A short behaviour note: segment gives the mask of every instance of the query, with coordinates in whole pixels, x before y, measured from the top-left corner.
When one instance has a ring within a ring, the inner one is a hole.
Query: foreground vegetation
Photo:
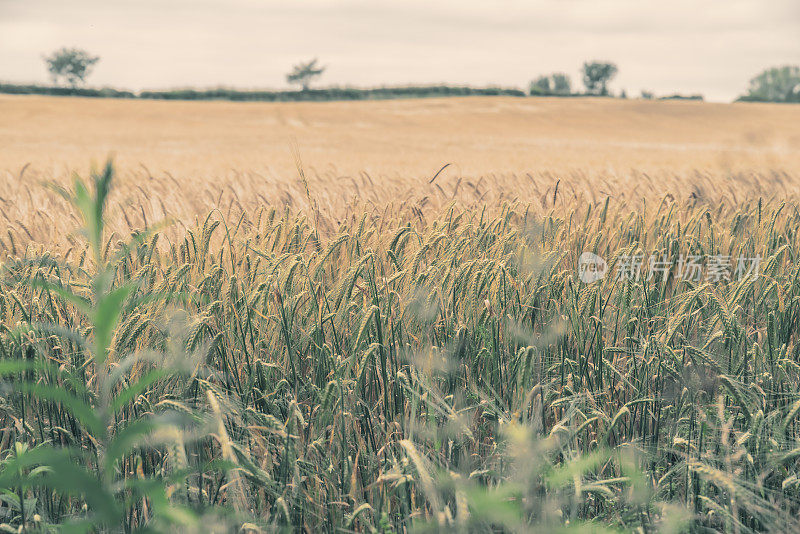
[[[800,318],[800,271],[795,263],[800,215],[795,205],[763,198],[733,203],[690,195],[631,206],[615,200],[589,201],[578,195],[556,204],[558,187],[534,203],[466,208],[453,205],[432,216],[415,209],[353,212],[334,228],[323,228],[313,192],[306,190],[309,209],[299,213],[266,208],[226,220],[217,211],[175,241],[159,227],[131,228],[130,240],[105,231],[103,216],[114,172],[110,166],[94,174],[88,188],[78,179],[70,191],[55,187],[81,213],[85,244],[60,256],[23,251],[4,260],[0,290],[2,401],[0,512],[6,530],[46,530],[57,525],[98,531],[241,530],[367,531],[460,530],[790,531],[797,529],[800,510],[800,356],[795,338]],[[680,254],[763,257],[760,276],[718,281],[647,278],[617,280],[618,257],[634,253],[664,255],[676,263]],[[610,260],[610,274],[586,285],[578,278],[577,256],[588,250]]]

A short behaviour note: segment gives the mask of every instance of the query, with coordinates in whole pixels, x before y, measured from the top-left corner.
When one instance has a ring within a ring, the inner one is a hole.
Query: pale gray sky
[[[610,87],[637,96],[642,88],[661,93],[703,93],[708,100],[728,101],[745,91],[748,80],[765,67],[800,62],[800,1],[794,0],[419,0],[69,0],[0,0],[0,81],[47,82],[42,56],[63,45],[82,47],[102,57],[89,81],[92,86],[110,85],[130,89],[225,85],[246,88],[286,88],[284,76],[294,62],[316,57],[329,68],[318,84],[359,86],[436,83],[526,87],[535,75],[559,70],[571,74],[573,85],[580,84],[579,68],[585,59],[605,59],[617,62],[620,72]]]

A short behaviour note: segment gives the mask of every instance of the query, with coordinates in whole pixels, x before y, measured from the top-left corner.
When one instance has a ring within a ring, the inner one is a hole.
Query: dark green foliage
[[[516,89],[459,87],[451,86],[403,86],[399,87],[385,87],[368,89],[337,87],[299,91],[242,91],[222,88],[218,89],[202,90],[189,89],[166,91],[142,91],[139,98],[181,100],[221,100],[244,101],[317,101],[340,100],[380,100],[384,99],[465,96],[525,96],[524,92]]]
[[[563,73],[555,73],[551,75],[552,83],[552,89],[555,94],[568,94],[572,92],[571,80],[569,76]]]
[[[529,92],[531,96],[571,96],[571,81],[568,75],[561,73],[555,73],[548,76],[540,76],[530,84]]]
[[[335,87],[302,91],[247,91],[224,88],[202,90],[198,89],[180,89],[161,91],[143,91],[139,94],[107,88],[100,89],[53,87],[30,85],[0,84],[0,93],[13,94],[39,94],[43,95],[124,98],[162,99],[167,100],[214,100],[278,102],[287,101],[381,100],[386,99],[467,96],[525,96],[524,92],[516,89],[500,88],[481,88],[450,86],[414,86],[386,87],[366,89],[341,87]]]
[[[54,84],[57,84],[61,80],[67,83],[71,88],[75,88],[79,85],[84,83],[86,78],[100,58],[96,56],[93,56],[84,50],[73,48],[61,48],[44,59]]]
[[[313,60],[295,65],[290,73],[285,76],[288,83],[300,85],[303,91],[307,91],[312,80],[317,78],[323,74],[325,67],[319,66],[318,61],[315,57]]]
[[[590,94],[603,96],[608,95],[608,91],[607,84],[618,72],[617,66],[613,63],[600,61],[594,61],[590,62],[585,62],[582,69],[583,75],[583,82],[586,88],[586,92]]]
[[[119,90],[108,88],[94,89],[90,88],[70,87],[58,87],[31,85],[20,85],[16,84],[0,83],[0,94],[37,95],[68,96],[94,97],[107,98],[136,98],[135,94],[129,91]]]
[[[530,87],[530,94],[544,95],[552,93],[551,81],[548,76],[540,76],[535,80],[531,82]]]
[[[747,94],[739,98],[740,101],[783,102],[800,102],[800,66],[784,66],[771,68],[764,71],[757,76],[750,80],[750,86]]]
[[[676,94],[672,94],[674,95],[670,95],[659,97],[658,96],[658,100],[684,100],[699,101],[703,101],[704,99],[703,95],[698,94],[688,95]]]

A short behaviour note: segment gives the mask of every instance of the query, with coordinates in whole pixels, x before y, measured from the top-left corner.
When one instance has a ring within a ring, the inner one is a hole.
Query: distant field
[[[764,194],[787,194],[797,186],[794,179],[800,169],[800,106],[761,104],[721,104],[604,99],[506,98],[482,97],[354,102],[288,103],[172,102],[43,97],[0,96],[0,184],[7,222],[19,234],[18,241],[60,241],[59,225],[49,220],[63,208],[38,185],[43,180],[65,181],[74,169],[85,175],[91,160],[100,163],[112,153],[119,169],[118,204],[130,207],[127,219],[135,225],[169,216],[188,223],[218,206],[227,213],[271,205],[308,206],[308,196],[299,180],[295,154],[299,155],[314,200],[323,214],[338,220],[356,197],[378,206],[388,202],[430,210],[453,200],[492,202],[502,199],[528,201],[550,194],[557,181],[567,194],[585,194],[596,202],[608,195],[623,198],[684,191],[702,196],[732,190],[764,190]],[[432,185],[428,182],[446,163],[450,163]]]
[[[296,103],[168,102],[69,98],[0,96],[0,143],[3,168],[13,171],[27,163],[40,172],[85,167],[88,160],[116,152],[118,164],[129,170],[145,164],[154,174],[166,171],[183,178],[223,175],[235,170],[286,179],[296,176],[290,145],[296,143],[305,165],[317,172],[350,175],[365,171],[375,176],[427,177],[449,161],[457,173],[474,176],[491,173],[579,170],[652,171],[657,169],[800,168],[800,107],[763,104],[721,104],[600,99],[449,98],[358,102]]]

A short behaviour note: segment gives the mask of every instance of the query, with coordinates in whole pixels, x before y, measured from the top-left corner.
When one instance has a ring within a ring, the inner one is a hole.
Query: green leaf
[[[108,525],[116,525],[121,517],[121,512],[112,493],[102,486],[99,480],[83,467],[87,462],[80,453],[67,449],[59,449],[48,446],[41,446],[8,459],[4,464],[0,476],[0,487],[14,487],[23,482],[20,477],[20,473],[37,466],[47,466],[49,471],[30,484],[71,495],[79,496],[86,500],[87,504],[101,522]]]
[[[116,412],[150,386],[162,378],[170,375],[172,372],[166,369],[155,369],[148,372],[137,381],[121,391],[115,397],[111,402],[111,410]]]
[[[119,460],[140,442],[141,439],[150,434],[156,427],[156,423],[152,420],[148,418],[141,418],[127,425],[115,434],[106,452],[106,469],[111,470],[115,462]]]
[[[112,335],[123,309],[123,303],[133,289],[134,285],[127,283],[117,288],[102,296],[99,300],[92,315],[94,325],[95,341],[95,357],[97,366],[103,364],[110,345]]]
[[[603,449],[599,449],[588,454],[584,454],[560,467],[552,470],[547,476],[547,480],[550,485],[554,487],[562,487],[566,484],[571,483],[575,477],[581,477],[600,466],[608,459],[609,455],[607,451]]]

